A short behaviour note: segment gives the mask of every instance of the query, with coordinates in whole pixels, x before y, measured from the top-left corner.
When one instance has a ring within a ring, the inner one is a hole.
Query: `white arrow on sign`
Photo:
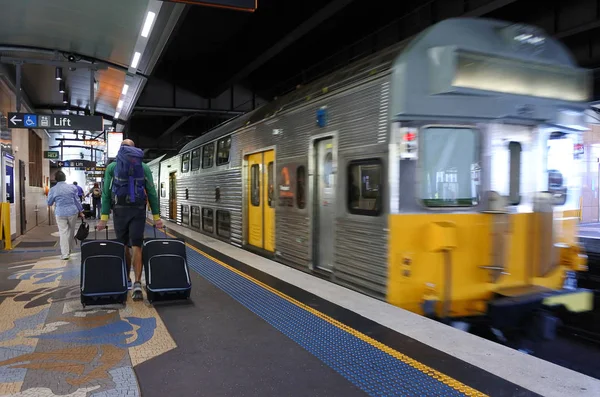
[[[12,125],[17,125],[16,121],[20,122],[24,120],[20,119],[17,119],[17,115],[13,115],[13,117],[9,120],[14,124]]]

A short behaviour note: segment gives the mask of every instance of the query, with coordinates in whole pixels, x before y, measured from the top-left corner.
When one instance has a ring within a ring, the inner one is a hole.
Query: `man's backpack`
[[[101,190],[98,188],[96,187],[92,189],[92,196],[94,199],[98,199],[101,198]]]
[[[143,150],[129,146],[122,146],[117,154],[112,186],[112,192],[116,203],[129,204],[142,204],[146,202],[145,183],[145,177],[142,159],[143,159]]]

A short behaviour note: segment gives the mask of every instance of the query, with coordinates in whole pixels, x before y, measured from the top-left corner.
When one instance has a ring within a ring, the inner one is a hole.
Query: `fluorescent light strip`
[[[142,37],[147,38],[149,34],[156,15],[153,11],[149,11],[146,18],[141,34]]]
[[[114,116],[114,119],[118,119],[120,115],[120,112],[116,112]]]
[[[122,91],[122,95],[126,95],[128,91],[129,87],[129,85],[128,84],[124,84]]]
[[[118,102],[117,109],[121,109],[123,106],[124,102],[123,100],[119,100]]]
[[[139,62],[141,57],[141,53],[139,52],[135,52],[131,65],[132,68],[137,68]]]

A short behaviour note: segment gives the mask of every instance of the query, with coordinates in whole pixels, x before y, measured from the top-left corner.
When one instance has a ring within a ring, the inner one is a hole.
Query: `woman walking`
[[[78,217],[83,217],[83,208],[80,200],[78,196],[78,191],[76,187],[72,185],[66,184],[66,176],[62,171],[58,171],[55,177],[57,184],[51,188],[48,197],[48,206],[56,204],[55,209],[56,219],[60,235],[61,259],[68,260],[74,243],[74,235]]]

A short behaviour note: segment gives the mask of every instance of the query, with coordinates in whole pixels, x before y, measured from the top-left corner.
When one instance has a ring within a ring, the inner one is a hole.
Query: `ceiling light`
[[[58,80],[62,80],[62,68],[58,67],[56,67],[55,72],[55,79]]]
[[[114,119],[118,119],[120,115],[120,112],[117,111],[114,116]]]
[[[129,85],[128,84],[124,84],[122,91],[122,95],[126,95],[128,91],[129,87]]]
[[[124,103],[123,100],[119,100],[118,102],[117,109],[121,109],[122,108]]]
[[[63,103],[66,104],[68,103],[68,96],[66,92],[64,93],[63,94]]]
[[[64,80],[60,80],[59,83],[59,92],[61,93],[65,93],[65,82]]]
[[[141,34],[141,36],[147,38],[149,34],[156,15],[155,13],[150,11],[147,15]]]
[[[137,68],[141,55],[141,53],[139,52],[135,52],[131,65],[132,68]]]

